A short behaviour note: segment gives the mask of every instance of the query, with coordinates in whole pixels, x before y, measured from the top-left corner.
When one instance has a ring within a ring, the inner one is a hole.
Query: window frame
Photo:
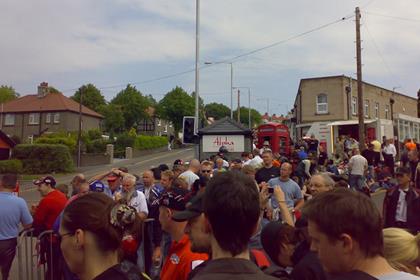
[[[4,116],[4,125],[7,126],[14,126],[15,124],[16,117],[15,114],[10,113],[6,113]],[[8,120],[11,120],[7,118],[9,117],[9,118],[11,117],[13,121],[9,123]]]
[[[357,97],[353,96],[352,95],[351,102],[351,107],[352,115],[357,115]]]
[[[369,118],[370,114],[368,113],[370,113],[369,106],[370,108],[370,104],[369,100],[365,100],[364,103],[364,116],[367,118]]]
[[[323,93],[321,93],[316,96],[316,113],[319,114],[328,114],[328,98],[327,94]],[[319,98],[321,97],[325,97],[325,102],[319,102]],[[321,105],[322,106],[325,106],[325,110],[320,110]]]
[[[29,113],[29,117],[28,122],[29,125],[39,125],[40,121],[40,114],[39,112],[37,113]]]
[[[54,113],[53,116],[53,123],[55,124],[59,124],[60,122],[60,113]]]
[[[385,105],[385,119],[389,119],[389,105]]]
[[[52,114],[51,113],[47,113],[46,116],[45,122],[46,124],[50,124],[51,122],[51,116]]]
[[[375,102],[375,118],[379,118],[379,102]]]

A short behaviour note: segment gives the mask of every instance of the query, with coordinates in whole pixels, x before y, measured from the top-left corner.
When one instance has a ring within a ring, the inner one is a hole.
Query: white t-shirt
[[[349,167],[351,167],[351,171],[350,174],[353,175],[364,175],[365,169],[368,165],[366,158],[360,155],[355,155],[351,157],[349,163]]]
[[[191,189],[192,184],[198,179],[199,179],[199,176],[195,174],[195,173],[190,170],[187,170],[179,175],[179,178],[181,178],[187,182],[189,190],[190,189]]]
[[[420,277],[404,272],[396,272],[394,273],[388,274],[377,277],[378,279],[379,280],[419,280],[420,278]]]
[[[258,155],[257,155],[252,159],[251,160],[248,164],[255,168],[259,168],[263,163],[263,162],[262,158]]]
[[[128,204],[130,206],[134,207],[138,213],[144,212],[147,216],[148,214],[148,209],[146,199],[144,193],[140,191],[135,191],[137,192],[137,196],[131,198],[131,199]]]

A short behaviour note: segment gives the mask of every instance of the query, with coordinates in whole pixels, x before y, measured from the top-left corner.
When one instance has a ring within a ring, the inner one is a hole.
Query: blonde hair
[[[384,255],[387,260],[392,267],[397,270],[407,272],[412,274],[416,274],[416,266],[418,266],[420,262],[420,233],[415,236],[403,229],[397,228],[387,228],[383,229],[384,243]]]

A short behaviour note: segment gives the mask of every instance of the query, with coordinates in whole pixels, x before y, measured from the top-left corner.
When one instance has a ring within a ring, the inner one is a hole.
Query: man
[[[328,174],[324,173],[320,173],[313,175],[310,180],[309,186],[311,193],[313,197],[317,196],[318,194],[333,190],[334,188],[335,183],[334,181]]]
[[[81,184],[85,182],[85,176],[82,174],[76,174],[78,175],[74,176],[70,183],[70,184],[72,187],[72,192],[71,196],[75,195],[75,194],[79,193],[79,191]]]
[[[280,169],[280,175],[278,178],[274,178],[268,181],[270,188],[274,188],[279,187],[281,188],[285,195],[286,204],[291,211],[293,213],[302,208],[304,201],[301,190],[298,184],[294,181],[289,178],[292,173],[292,165],[289,163],[283,163]],[[273,209],[279,209],[279,203],[275,197],[272,197],[271,202]]]
[[[395,163],[396,149],[393,143],[393,139],[388,139],[387,141],[386,139],[385,145],[382,150],[385,164],[390,170],[391,173],[393,177],[395,173]]]
[[[20,224],[22,224],[25,229],[30,228],[33,220],[26,203],[23,199],[12,194],[17,184],[17,178],[16,174],[2,174],[0,181],[0,256],[0,266],[2,278],[4,280],[8,279],[10,269],[16,252],[17,240],[20,229]]]
[[[121,179],[127,174],[128,170],[126,168],[120,167],[122,168],[113,168],[109,171],[96,175],[90,179],[89,178],[89,183],[91,183],[95,181],[100,181],[106,178],[106,180],[108,184],[105,189],[104,193],[113,198],[115,193],[121,191]]]
[[[244,166],[249,164],[251,160],[250,155],[251,154],[247,152],[243,152],[241,155],[241,159]]]
[[[360,151],[358,148],[354,148],[353,151],[353,156],[350,158],[348,166],[349,172],[349,186],[358,191],[363,191],[364,183],[365,185],[365,175],[368,168],[368,163],[366,159],[361,154],[360,156]]]
[[[374,165],[376,168],[380,162],[381,146],[381,142],[380,142],[376,139],[371,142],[372,146],[373,144],[374,160]]]
[[[122,182],[122,190],[115,194],[115,200],[121,202],[119,203],[124,203],[135,208],[139,217],[142,222],[147,218],[148,214],[148,209],[146,199],[144,193],[135,189],[136,180],[135,176],[131,175],[132,174],[128,174],[123,177]]]
[[[224,166],[224,162],[223,158],[217,157],[215,161],[216,166],[215,167],[213,171],[214,176],[215,175],[226,171],[226,168]]]
[[[196,159],[192,159],[189,164],[188,170],[179,175],[179,177],[183,179],[187,182],[189,191],[191,189],[192,185],[195,181],[195,180],[199,179],[198,174],[200,170],[200,162]]]
[[[201,167],[200,171],[201,175],[202,175],[210,179],[213,175],[213,163],[210,161],[206,161],[208,160],[201,162]]]
[[[346,189],[337,189],[319,195],[307,202],[303,209],[303,214],[308,218],[308,229],[311,240],[311,249],[317,253],[324,270],[337,280],[352,279],[358,280],[369,279],[405,280],[418,279],[416,276],[394,270],[383,256],[382,220],[378,209],[370,198],[358,192]]]
[[[417,172],[417,168],[420,167],[419,165],[418,165],[420,161],[419,162],[418,151],[416,150],[412,150],[408,152],[409,166],[411,171],[411,175],[410,179],[412,184],[417,188],[419,188],[420,186],[419,184],[419,187],[416,181],[416,178],[420,179],[418,175],[416,177]]]
[[[274,167],[273,164],[273,155],[271,151],[264,151],[262,155],[263,163],[263,167],[256,172],[255,178],[258,184],[262,183],[263,182],[267,182],[271,179],[280,176],[280,172],[278,167]]]
[[[253,158],[250,160],[248,164],[255,168],[255,169],[260,168],[263,163],[263,161],[261,157],[260,156],[260,150],[256,148],[254,148],[252,154],[253,154]]]
[[[204,198],[204,209],[206,230],[210,236],[210,240],[212,256],[212,260],[208,261],[205,267],[201,268],[192,279],[200,280],[207,279],[275,279],[264,274],[250,259],[248,247],[248,243],[256,228],[258,223],[260,214],[259,195],[258,191],[253,180],[240,172],[232,172],[230,171],[214,177],[209,183],[205,191]]]
[[[174,173],[170,170],[166,170],[161,173],[160,185],[166,190],[170,189],[172,186],[173,181],[175,178],[175,177]]]
[[[191,252],[190,245],[190,241],[188,237],[184,232],[186,224],[186,221],[178,222],[171,218],[179,211],[184,211],[188,193],[187,191],[179,188],[173,188],[170,190],[164,192],[159,200],[159,220],[162,226],[162,229],[170,234],[172,241],[168,255],[164,261],[160,277],[161,280],[182,280],[187,279],[189,273],[197,266],[209,258],[207,254],[200,254]]]
[[[240,159],[235,159],[231,162],[230,169],[232,171],[241,171],[243,164],[242,165],[242,160]]]
[[[384,221],[385,227],[396,227],[408,229],[415,233],[420,231],[420,196],[417,190],[410,186],[410,180],[411,170],[406,167],[401,167],[397,169],[396,174],[398,185],[392,189],[388,190],[384,200]]]
[[[316,139],[314,134],[311,134],[311,136],[308,142],[308,153],[311,153],[317,155],[318,151],[319,141]]]
[[[327,162],[328,158],[328,155],[326,151],[325,150],[324,146],[319,146],[319,152],[317,164],[320,171],[324,172],[326,169]]]

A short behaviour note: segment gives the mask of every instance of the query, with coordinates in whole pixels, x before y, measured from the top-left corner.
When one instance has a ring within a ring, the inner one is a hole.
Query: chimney
[[[49,92],[49,90],[48,83],[46,82],[42,82],[38,87],[38,92],[37,94],[38,98],[42,98],[46,96]]]

